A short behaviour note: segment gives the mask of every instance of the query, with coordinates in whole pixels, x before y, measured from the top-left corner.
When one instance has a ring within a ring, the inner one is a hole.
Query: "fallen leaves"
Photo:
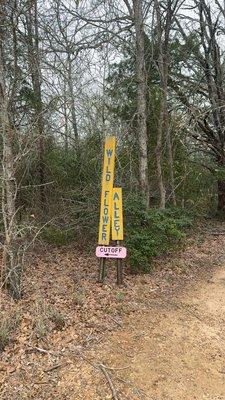
[[[107,334],[116,330],[123,330],[129,315],[134,315],[134,325],[139,314],[142,319],[145,312],[158,298],[183,286],[186,281],[190,285],[197,279],[206,274],[206,265],[208,270],[219,263],[224,257],[225,239],[207,236],[200,244],[193,244],[192,238],[186,248],[176,255],[156,260],[151,274],[143,276],[125,276],[125,286],[119,289],[115,283],[116,270],[113,262],[108,261],[108,276],[105,285],[96,284],[98,262],[94,255],[84,254],[73,246],[57,249],[52,247],[44,251],[36,248],[30,255],[25,273],[24,294],[19,306],[14,303],[2,292],[0,308],[2,316],[19,310],[21,320],[12,335],[11,341],[2,354],[2,360],[0,364],[0,383],[2,387],[1,400],[39,399],[49,400],[55,398],[59,400],[68,399],[79,399],[78,394],[83,391],[83,399],[101,399],[102,389],[99,395],[95,383],[90,383],[96,379],[104,388],[104,399],[109,398],[107,385],[104,385],[104,377],[93,375],[93,365],[78,367],[86,352],[91,352],[91,358],[95,358],[95,348],[101,346]],[[65,371],[63,381],[59,378],[61,370]],[[70,382],[73,376],[77,376],[76,382]],[[126,348],[126,339],[120,346]],[[137,342],[142,338],[138,337]]]

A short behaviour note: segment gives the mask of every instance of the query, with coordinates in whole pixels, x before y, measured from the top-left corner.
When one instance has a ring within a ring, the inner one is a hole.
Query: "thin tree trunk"
[[[144,34],[143,19],[142,0],[133,0],[133,14],[136,38],[136,62],[137,86],[137,104],[138,126],[139,157],[139,172],[141,188],[142,194],[145,199],[147,208],[149,207],[150,195],[149,180],[148,157],[148,148],[147,125],[146,85],[146,76],[144,54],[145,54],[144,47]]]
[[[169,176],[170,184],[171,197],[173,206],[176,206],[176,199],[175,188],[174,173],[173,156],[173,152],[171,136],[171,131],[169,123],[168,102],[168,80],[170,72],[170,34],[172,23],[172,18],[173,14],[172,7],[172,0],[167,0],[166,22],[165,27],[164,53],[163,62],[163,88],[165,105],[164,114],[164,123],[166,139],[168,159]]]
[[[44,152],[45,148],[44,143],[44,126],[43,109],[43,105],[41,87],[41,69],[40,65],[39,42],[38,22],[37,11],[37,0],[30,0],[28,14],[26,20],[27,24],[28,38],[28,59],[31,75],[34,94],[35,100],[34,104],[35,112],[35,116],[39,140],[38,141],[39,145],[38,146],[39,159],[38,172],[39,177],[40,199],[40,204],[42,209],[44,209],[46,200],[45,197],[45,191],[44,187],[45,179],[45,173]]]
[[[161,12],[159,4],[157,0],[154,1],[156,14],[157,32],[157,40],[156,42],[158,54],[158,58],[157,63],[160,80],[160,112],[157,130],[156,158],[157,173],[157,177],[159,193],[159,206],[161,209],[165,209],[166,199],[166,193],[164,184],[163,180],[162,163],[162,147],[163,133],[165,128],[165,124],[167,116],[167,87],[166,70],[164,61],[163,44],[163,36],[162,25]]]
[[[169,125],[168,104],[168,83],[170,59],[169,52],[169,45],[172,16],[173,13],[171,0],[167,0],[166,5],[166,18],[165,23],[162,18],[162,14],[164,11],[158,1],[159,0],[154,0],[157,24],[157,49],[159,53],[158,60],[158,67],[160,79],[161,93],[160,115],[158,129],[157,145],[156,150],[158,183],[160,195],[160,207],[165,208],[166,199],[165,196],[165,190],[162,173],[162,140],[163,134],[165,135],[167,150],[167,160],[169,171],[170,195],[173,205],[177,205],[176,204],[174,177],[173,156],[170,127]]]
[[[168,101],[168,84],[169,68],[169,64],[168,41],[165,45],[165,50],[163,63],[162,70],[162,77],[163,103],[162,108],[163,106],[163,127],[165,134],[167,150],[167,162],[169,171],[170,197],[173,205],[176,206],[176,202],[175,185],[174,176],[173,153],[170,124],[169,124]]]
[[[177,204],[176,200],[175,185],[174,173],[173,156],[173,151],[171,137],[171,133],[169,125],[168,127],[166,136],[167,146],[168,158],[168,162],[170,181],[170,186],[172,203],[175,207]]]
[[[10,93],[10,97],[8,107],[12,125],[16,126],[15,125],[15,117],[16,113],[15,108],[15,96],[17,95],[18,91],[18,86],[20,74],[20,69],[18,63],[18,53],[19,55],[18,46],[18,38],[17,36],[18,32],[17,28],[18,22],[18,13],[17,0],[13,0],[11,3],[10,21],[11,25],[12,32],[13,50],[13,74],[12,87]]]
[[[6,97],[4,64],[3,49],[4,41],[5,17],[4,10],[1,9],[0,18],[0,123],[3,147],[3,151],[2,166],[3,170],[2,189],[2,209],[5,232],[5,240],[3,254],[3,261],[2,282],[9,291],[13,298],[17,299],[21,299],[21,279],[22,267],[20,261],[18,243],[18,231],[16,207],[16,197],[17,193],[15,173],[15,160],[13,152],[15,136],[10,124],[8,109],[8,101]]]
[[[67,105],[66,98],[64,98],[64,103],[63,105],[65,125],[64,124],[65,128],[64,132],[65,136],[65,139],[64,143],[65,153],[68,154],[69,145],[68,130],[68,120],[67,109]]]
[[[65,153],[68,154],[69,144],[69,136],[68,119],[67,101],[67,82],[65,78],[64,82],[63,97],[63,106],[64,124],[64,145]]]
[[[68,67],[68,83],[69,91],[70,105],[72,121],[72,126],[73,132],[75,139],[77,147],[78,147],[79,140],[77,124],[77,120],[76,113],[75,104],[74,97],[75,99],[74,92],[73,84],[72,71],[72,63],[69,51],[67,55]]]
[[[218,180],[217,184],[218,186],[218,198],[217,209],[218,215],[224,218],[225,218],[225,180]]]
[[[160,107],[160,112],[157,130],[157,134],[156,153],[156,162],[157,174],[157,178],[159,193],[159,208],[161,209],[165,209],[166,199],[166,193],[164,184],[163,180],[162,163],[162,146],[163,132],[165,112],[165,100],[164,93],[162,93],[162,95]]]
[[[221,178],[220,177],[217,181],[217,213],[221,218],[225,219],[225,179]],[[223,153],[218,161],[220,168],[224,170],[225,168],[225,157],[224,153]]]
[[[159,195],[160,200],[159,203],[159,208],[164,209],[165,209],[165,198],[166,194],[164,185],[163,181],[162,166],[162,144],[163,124],[163,109],[161,108],[158,126],[157,133],[156,155],[157,176]]]

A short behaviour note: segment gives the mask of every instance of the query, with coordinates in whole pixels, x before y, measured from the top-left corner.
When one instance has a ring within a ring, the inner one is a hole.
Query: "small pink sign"
[[[96,256],[100,258],[121,258],[121,259],[126,257],[127,253],[127,249],[125,247],[115,246],[117,247],[107,246],[98,246],[96,249]]]

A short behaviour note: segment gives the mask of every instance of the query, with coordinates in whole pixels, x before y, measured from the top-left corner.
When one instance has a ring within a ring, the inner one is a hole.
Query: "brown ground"
[[[78,400],[108,400],[113,398],[108,379],[104,374],[106,370],[119,400],[204,400],[225,399],[225,236],[216,234],[225,230],[223,225],[216,224],[212,226],[203,227],[204,232],[193,239],[188,240],[184,250],[178,254],[158,260],[151,275],[139,277],[125,277],[126,286],[120,289],[115,286],[112,265],[109,278],[106,285],[102,286],[95,283],[97,263],[93,257],[85,255],[77,248],[52,249],[31,255],[29,268],[26,277],[25,297],[20,304],[9,303],[9,299],[2,294],[1,308],[3,319],[11,312],[12,317],[16,313],[20,315],[20,320],[11,337],[11,341],[2,354],[0,368],[1,400],[35,399]]]

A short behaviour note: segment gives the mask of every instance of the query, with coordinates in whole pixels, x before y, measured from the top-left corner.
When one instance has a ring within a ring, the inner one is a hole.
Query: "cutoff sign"
[[[123,220],[122,197],[122,188],[113,188],[114,180],[115,157],[116,141],[115,137],[109,137],[105,139],[102,184],[100,214],[98,244],[101,245],[97,247],[96,252],[97,257],[126,258],[126,248],[118,246],[123,239]],[[117,247],[109,247],[110,238],[117,242]]]
[[[112,258],[126,258],[126,254],[127,252],[125,247],[121,247],[119,246],[115,247],[105,246],[98,246],[96,249],[96,255],[97,257]]]

